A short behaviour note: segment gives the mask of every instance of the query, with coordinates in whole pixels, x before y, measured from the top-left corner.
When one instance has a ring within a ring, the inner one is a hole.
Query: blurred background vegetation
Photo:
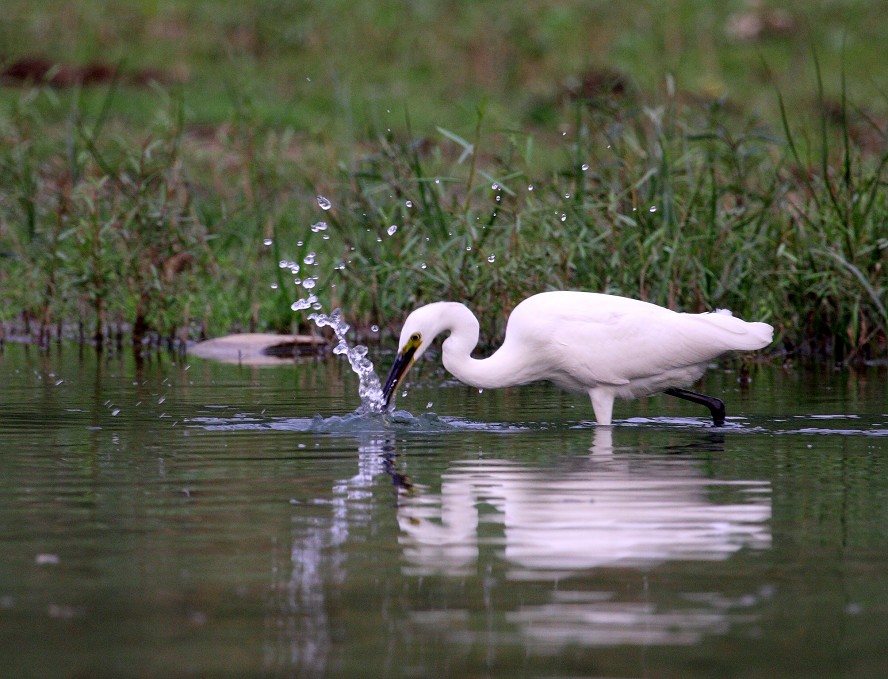
[[[483,330],[493,342],[510,308],[527,294],[551,288],[578,288],[627,294],[692,312],[721,306],[777,325],[781,351],[851,360],[885,357],[888,319],[888,201],[885,190],[888,71],[883,64],[888,2],[703,0],[512,2],[300,0],[214,1],[6,0],[0,25],[0,327],[5,336],[116,338],[184,340],[245,329],[305,330],[311,304],[339,305],[367,338],[391,333],[415,304],[445,298],[465,300],[484,317]],[[328,198],[333,208],[322,210],[317,195]]]

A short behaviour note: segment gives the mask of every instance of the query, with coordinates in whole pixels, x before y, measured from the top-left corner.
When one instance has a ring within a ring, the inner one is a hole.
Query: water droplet
[[[488,262],[493,263],[495,262],[495,254],[491,254],[487,259]]]
[[[649,208],[649,212],[653,213],[657,211],[657,207],[654,205]]]
[[[491,186],[491,189],[495,191],[499,189],[499,187],[497,183],[493,183]]]
[[[426,409],[430,409],[433,405],[433,402],[428,402],[426,406]]]
[[[590,166],[586,163],[583,163],[581,166],[582,171],[588,171]]]
[[[312,252],[309,252],[305,257],[303,261],[307,265],[311,265],[315,263],[316,253]]]
[[[263,241],[263,245],[266,246],[270,246],[274,243],[273,242],[271,238],[265,238]]]
[[[392,224],[394,225],[389,226],[387,230],[388,235],[390,236],[394,235],[397,231],[398,229],[397,225]]]
[[[374,324],[370,328],[373,333],[379,332],[379,326]]]
[[[422,269],[426,269],[427,268],[427,264],[424,262],[423,261],[420,265],[421,270]]]
[[[497,194],[499,195],[496,195],[495,200],[496,202],[500,202],[501,200],[501,195]]]
[[[277,290],[278,288],[278,284],[276,283],[272,283],[269,287],[273,290]]]
[[[466,249],[466,251],[471,251],[471,246],[467,246]]]
[[[565,199],[570,199],[571,195],[568,193],[566,194],[565,195]]]
[[[531,192],[534,190],[534,187],[531,183],[527,188],[528,191]]]
[[[325,197],[321,195],[317,195],[316,197],[318,205],[321,209],[326,211],[331,209],[332,205],[331,201]]]
[[[112,416],[117,416],[121,411],[121,409],[119,408],[115,408],[111,413]]]
[[[290,266],[290,262],[286,260],[280,260],[279,263],[279,268],[286,268]]]
[[[294,283],[295,285],[299,285],[302,283],[302,279],[298,277],[294,278]]]
[[[560,221],[565,222],[567,218],[567,215],[564,213],[562,213],[560,217]]]
[[[435,184],[440,184],[440,179],[438,178],[435,179]]]
[[[322,231],[327,230],[328,226],[326,222],[320,221],[311,226],[311,231],[315,233]]]
[[[298,247],[302,247],[304,243],[303,242],[302,240],[298,240],[296,244]]]
[[[306,278],[302,283],[302,287],[306,289],[311,289],[315,287],[316,283],[312,278]]]
[[[312,305],[305,299],[299,299],[291,304],[291,310],[296,311],[307,309]]]
[[[407,200],[405,203],[405,204],[407,208],[411,208],[413,207],[413,203],[411,200]]]
[[[479,394],[482,394],[484,390],[483,388],[479,388],[478,391]]]

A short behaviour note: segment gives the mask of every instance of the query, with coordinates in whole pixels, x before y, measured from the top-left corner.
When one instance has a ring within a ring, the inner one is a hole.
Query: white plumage
[[[679,313],[647,302],[612,295],[570,291],[560,291],[537,294],[518,304],[509,317],[503,345],[487,359],[477,359],[470,357],[479,339],[479,323],[468,307],[456,302],[436,302],[417,309],[405,320],[400,339],[399,353],[383,389],[388,402],[406,372],[439,334],[450,332],[442,347],[443,366],[463,383],[480,388],[494,388],[547,380],[566,390],[590,395],[598,424],[610,425],[614,399],[629,399],[662,391],[709,406],[716,424],[724,419],[724,407],[718,399],[683,390],[701,377],[710,361],[731,350],[757,350],[771,343],[773,327],[765,323],[743,321],[726,310],[700,314]]]

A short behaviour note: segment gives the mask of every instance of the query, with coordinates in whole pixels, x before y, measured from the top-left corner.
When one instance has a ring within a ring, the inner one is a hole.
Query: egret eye
[[[413,343],[417,343],[417,344],[421,342],[421,335],[418,333],[413,333],[410,337],[410,342]]]

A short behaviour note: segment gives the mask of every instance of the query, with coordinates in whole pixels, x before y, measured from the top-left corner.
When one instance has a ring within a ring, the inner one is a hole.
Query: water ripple
[[[356,411],[343,415],[304,417],[268,417],[244,413],[239,413],[230,417],[200,416],[186,418],[184,423],[209,431],[247,431],[272,430],[326,434],[387,433],[438,433],[468,431],[496,432],[501,433],[536,431],[548,431],[561,428],[595,431],[598,425],[589,419],[563,422],[531,421],[510,422],[500,421],[481,421],[451,416],[440,416],[430,411],[415,415],[405,410],[381,414]],[[867,416],[813,414],[784,419],[772,419],[768,421],[751,421],[741,417],[729,418],[723,427],[714,428],[708,418],[678,417],[634,417],[614,422],[614,428],[633,428],[705,430],[720,434],[815,435],[888,437],[888,429],[883,422],[873,421],[868,427]],[[833,420],[844,422],[852,420],[865,426],[854,428],[821,426]],[[804,423],[810,419],[810,426],[784,428],[789,423]]]
[[[230,418],[218,417],[193,417],[186,420],[189,425],[209,431],[241,431],[274,430],[316,433],[345,433],[349,434],[419,432],[438,432],[451,431],[460,428],[472,428],[485,429],[489,427],[485,424],[442,418],[434,413],[428,412],[415,416],[406,411],[400,410],[392,413],[368,413],[357,411],[344,415],[323,416],[318,414],[311,418],[266,418],[240,414]]]

